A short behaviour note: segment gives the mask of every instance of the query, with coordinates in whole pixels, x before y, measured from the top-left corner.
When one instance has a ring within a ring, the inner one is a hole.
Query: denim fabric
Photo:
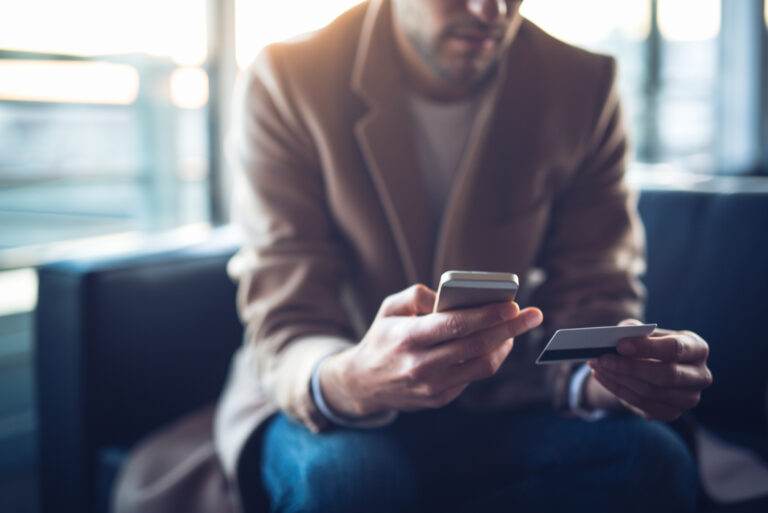
[[[261,479],[274,512],[350,512],[437,511],[475,512],[514,511],[673,511],[694,511],[699,490],[696,466],[686,446],[667,425],[629,416],[610,417],[594,422],[565,418],[544,410],[490,414],[472,414],[450,407],[441,410],[404,414],[392,425],[372,430],[338,429],[317,435],[281,414],[272,418],[264,430],[261,445],[261,476],[251,476],[247,479]]]

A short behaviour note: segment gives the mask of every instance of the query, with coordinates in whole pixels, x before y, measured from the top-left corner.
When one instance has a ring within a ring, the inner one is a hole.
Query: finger
[[[429,365],[433,366],[436,370],[442,371],[445,367],[470,360],[481,356],[490,352],[506,341],[515,337],[519,334],[520,324],[514,320],[478,332],[470,336],[445,342],[430,347]]]
[[[628,318],[623,320],[618,323],[619,326],[632,326],[643,325],[642,321],[632,318]],[[658,328],[656,328],[650,336],[654,336],[672,334],[673,332],[669,330]]]
[[[431,313],[435,301],[436,293],[424,285],[420,284],[415,284],[402,291],[389,296],[381,304],[380,315],[387,316],[411,316]]]
[[[628,375],[655,385],[663,387],[686,388],[694,388],[703,389],[712,384],[712,374],[706,366],[698,367],[687,365],[629,358],[617,355],[603,355],[596,362],[597,370],[607,369],[617,374]]]
[[[540,323],[541,313],[538,309],[527,309],[521,312],[514,302],[489,305],[483,307],[435,313],[418,318],[408,326],[408,333],[404,335],[414,346],[419,347],[432,345],[450,340],[466,337],[483,330],[504,323],[514,321],[517,326],[516,333],[521,333]]]
[[[678,409],[663,403],[649,400],[643,398],[627,387],[610,379],[608,376],[599,372],[593,372],[593,378],[627,405],[645,418],[651,420],[671,421],[678,418],[682,412]]]
[[[614,382],[622,385],[628,388],[644,399],[666,404],[673,407],[685,410],[695,407],[700,401],[700,389],[683,389],[659,387],[631,376],[618,374],[602,368],[598,373],[605,376]]]
[[[628,318],[623,320],[618,323],[619,326],[633,326],[644,325],[641,321],[632,318]],[[663,329],[659,328],[655,328],[650,337],[657,336],[668,335],[674,333],[670,330]]]
[[[488,353],[462,363],[458,363],[445,368],[440,374],[431,378],[425,377],[416,380],[420,383],[414,391],[417,397],[427,400],[436,397],[444,391],[466,386],[474,381],[491,377],[499,369],[511,350],[513,345],[512,339],[507,339],[502,345]]]
[[[649,337],[630,338],[621,340],[617,346],[617,351],[622,355],[640,358],[656,359],[665,362],[694,363],[706,361],[708,354],[708,347],[705,341],[695,334],[684,332],[655,334]]]
[[[507,339],[502,345],[488,353],[467,361],[450,366],[445,375],[445,387],[449,388],[464,383],[468,383],[492,377],[499,369],[511,351],[513,346],[513,339]]]

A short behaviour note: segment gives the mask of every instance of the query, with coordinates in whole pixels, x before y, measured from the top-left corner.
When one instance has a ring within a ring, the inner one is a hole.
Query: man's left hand
[[[674,331],[657,329],[647,337],[625,339],[619,342],[616,355],[605,355],[589,363],[596,381],[615,396],[626,407],[649,420],[671,421],[676,419],[686,410],[693,408],[699,403],[701,391],[712,384],[712,375],[706,364],[709,352],[708,344],[698,335],[689,331]],[[640,324],[635,320],[625,320],[621,325]]]

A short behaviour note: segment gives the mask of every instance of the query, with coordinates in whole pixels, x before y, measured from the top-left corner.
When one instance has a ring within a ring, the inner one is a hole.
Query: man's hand
[[[708,344],[693,332],[656,329],[650,336],[621,340],[617,347],[618,355],[606,355],[595,361],[589,363],[593,370],[594,379],[617,398],[621,404],[649,420],[671,421],[676,419],[686,410],[694,407],[699,403],[701,391],[712,384],[712,375],[706,364],[709,352]],[[619,324],[640,324],[637,320],[626,320]],[[594,405],[597,400],[587,400]]]
[[[520,311],[516,303],[510,302],[448,312],[432,313],[436,293],[423,285],[415,285],[384,300],[374,321],[360,343],[327,359],[320,369],[320,383],[326,400],[337,413],[351,417],[370,415],[387,409],[408,410],[443,407],[457,397],[471,382],[487,378],[495,374],[513,347],[513,338],[539,325],[542,321],[541,311],[533,307]]]

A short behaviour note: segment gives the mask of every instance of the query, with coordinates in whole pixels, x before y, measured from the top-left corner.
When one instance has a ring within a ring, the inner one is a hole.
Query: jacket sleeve
[[[614,59],[605,59],[603,87],[596,115],[586,141],[582,159],[569,184],[562,189],[554,203],[550,225],[538,258],[538,266],[545,271],[545,281],[534,295],[532,303],[542,307],[545,319],[545,333],[552,334],[556,329],[616,324],[627,317],[640,318],[643,313],[644,290],[638,278],[644,270],[644,237],[634,198],[628,189],[625,178],[628,148],[626,135],[622,125],[615,80],[616,68]],[[555,408],[561,410],[567,407],[568,388],[574,367],[571,363],[547,366],[547,381]]]
[[[315,405],[310,394],[310,380],[314,366],[323,356],[351,345],[355,334],[339,297],[348,261],[327,206],[323,179],[313,142],[291,97],[289,84],[280,76],[279,61],[268,47],[238,80],[232,112],[232,122],[227,144],[228,158],[234,174],[233,219],[241,227],[243,246],[230,263],[229,272],[238,282],[238,311],[246,329],[246,343],[255,345],[255,374],[261,388],[278,407],[313,430],[320,430],[327,422]]]

